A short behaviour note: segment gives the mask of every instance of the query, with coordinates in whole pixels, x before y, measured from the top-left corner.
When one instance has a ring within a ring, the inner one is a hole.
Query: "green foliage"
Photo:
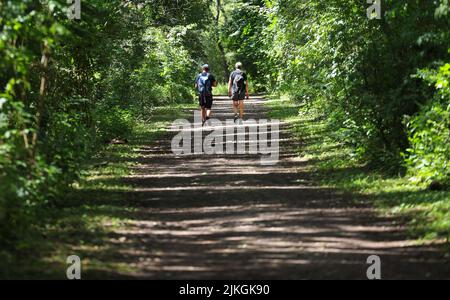
[[[438,70],[440,71],[420,71],[419,76],[435,87],[438,91],[435,97],[425,105],[421,109],[419,113],[409,120],[408,125],[409,138],[411,147],[408,151],[406,162],[411,169],[411,173],[414,180],[429,182],[435,181],[448,184],[450,183],[450,87],[449,83],[450,79],[450,64],[446,64]]]
[[[275,87],[274,91],[288,94],[292,98],[322,112],[336,139],[354,148],[352,155],[362,161],[395,174],[403,171],[404,159],[402,155],[411,143],[418,143],[408,139],[408,130],[404,122],[405,116],[418,116],[409,124],[414,127],[424,127],[419,119],[433,118],[435,123],[428,122],[427,126],[442,135],[429,136],[428,146],[423,146],[425,152],[430,151],[430,157],[424,160],[424,153],[410,158],[408,166],[417,165],[416,172],[421,164],[414,160],[426,161],[424,172],[427,164],[440,165],[438,173],[445,177],[446,161],[443,156],[438,160],[431,152],[445,150],[446,132],[441,130],[446,124],[436,119],[443,119],[448,105],[442,101],[431,109],[428,99],[433,98],[434,90],[425,85],[421,76],[415,76],[417,69],[431,69],[449,58],[450,25],[448,16],[449,4],[446,0],[429,2],[411,0],[397,1],[383,1],[383,14],[381,20],[370,20],[366,15],[367,4],[358,0],[307,1],[293,0],[249,1],[237,1],[224,28],[224,38],[230,51],[250,65],[250,73],[269,89]],[[440,146],[429,145],[434,138]],[[436,84],[445,85],[445,81]]]
[[[236,5],[231,8],[224,23],[221,27],[221,37],[225,44],[228,54],[229,65],[232,66],[238,61],[242,62],[251,82],[257,91],[265,91],[270,87],[269,83],[271,68],[268,55],[271,46],[270,33],[264,29],[270,24],[266,17],[267,13],[264,0],[246,0],[244,1],[237,1]]]
[[[97,119],[96,134],[97,138],[105,143],[110,141],[115,138],[127,139],[131,136],[134,124],[135,124],[134,117],[129,110],[122,109],[116,106],[117,107],[100,107],[94,114],[96,121]]]
[[[352,194],[354,202],[370,203],[375,205],[381,213],[400,217],[401,222],[408,222],[408,230],[412,238],[430,240],[443,239],[450,240],[450,191],[433,191],[429,189],[427,184],[418,184],[400,176],[387,174],[381,170],[374,170],[359,162],[352,154],[354,150],[351,146],[347,145],[336,139],[335,132],[328,125],[327,119],[324,119],[322,109],[310,109],[305,105],[289,99],[273,100],[266,102],[270,109],[270,117],[282,120],[287,123],[292,135],[297,139],[302,141],[296,151],[303,159],[309,161],[308,173],[313,176],[316,181],[328,187],[332,187]]]
[[[65,0],[29,0],[19,1],[8,0],[0,2],[0,241],[11,250],[20,248],[21,242],[39,215],[45,216],[53,207],[61,205],[64,193],[79,177],[86,160],[102,151],[105,145],[115,138],[129,138],[141,119],[146,118],[156,105],[181,102],[191,102],[193,81],[200,60],[204,57],[198,33],[207,30],[212,18],[209,0],[199,0],[134,2],[115,0],[93,0],[82,4],[81,20],[69,20],[67,16],[68,5]]]
[[[158,28],[149,28],[143,37],[146,44],[144,63],[132,76],[133,81],[133,96],[134,100],[143,105],[150,105],[188,101],[192,100],[192,93],[193,79],[196,69],[192,64],[189,54],[183,43],[183,39],[194,26],[179,26],[171,28],[168,32]]]
[[[282,81],[279,86],[299,100],[313,102],[323,109],[340,139],[352,145],[360,158],[375,163],[383,167],[398,167],[401,161],[400,153],[407,147],[406,133],[402,121],[404,115],[414,114],[418,109],[418,103],[423,103],[423,95],[427,92],[411,76],[417,67],[426,66],[443,57],[448,46],[448,19],[435,19],[434,14],[436,8],[434,4],[419,4],[414,1],[408,1],[408,6],[393,0],[383,4],[385,13],[381,21],[369,20],[366,16],[366,6],[359,1],[346,2],[338,1],[317,1],[312,4],[299,1],[280,1],[274,8],[276,43],[274,55],[280,63]]]

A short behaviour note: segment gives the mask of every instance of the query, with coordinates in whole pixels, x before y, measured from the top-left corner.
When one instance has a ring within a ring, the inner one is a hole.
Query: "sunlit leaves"
[[[0,219],[0,239],[11,241],[18,238],[24,230],[11,224],[30,225],[25,215],[52,202],[60,201],[59,196],[79,175],[84,161],[112,139],[130,135],[138,118],[146,115],[146,109],[160,103],[171,101],[188,101],[192,99],[192,80],[196,62],[202,54],[196,31],[209,28],[211,16],[208,0],[170,1],[145,1],[99,0],[83,1],[81,20],[70,20],[67,16],[67,0],[7,0],[0,3],[0,214],[8,214],[10,224],[3,223],[4,219]],[[49,59],[48,67],[44,68],[41,63],[44,53]],[[15,237],[10,236],[9,227],[14,227]],[[153,35],[147,39],[145,33],[151,31]],[[42,110],[38,119],[37,109]]]
[[[432,2],[402,1],[383,1],[384,18],[381,22],[369,21],[365,13],[366,4],[359,1],[318,1],[280,0],[271,2],[273,9],[269,18],[272,21],[269,28],[275,35],[269,51],[271,60],[277,64],[279,90],[290,94],[293,98],[315,104],[327,117],[331,127],[335,129],[337,139],[353,145],[363,160],[377,163],[382,167],[394,168],[401,165],[400,152],[408,146],[405,130],[402,121],[405,115],[414,115],[420,108],[417,103],[424,103],[433,96],[416,78],[429,78],[434,80],[428,82],[433,89],[439,89],[441,97],[448,86],[448,77],[445,73],[445,67],[437,74],[428,76],[425,71],[420,71],[418,77],[413,76],[417,69],[432,65],[446,58],[450,35],[448,19],[435,17],[436,8],[448,7],[448,1]]]

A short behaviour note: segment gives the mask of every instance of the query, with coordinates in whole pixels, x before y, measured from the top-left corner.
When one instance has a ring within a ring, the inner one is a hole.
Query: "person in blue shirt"
[[[201,107],[202,125],[204,125],[211,117],[213,102],[213,92],[212,94],[213,87],[217,87],[217,82],[214,76],[209,72],[210,70],[209,65],[205,64],[202,68],[202,73],[196,76],[195,83],[195,87],[198,91],[199,97],[199,106]]]

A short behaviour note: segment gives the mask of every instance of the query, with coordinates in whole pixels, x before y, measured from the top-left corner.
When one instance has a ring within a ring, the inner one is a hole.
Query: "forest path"
[[[117,274],[106,274],[91,269],[91,276],[103,276],[154,279],[366,279],[367,259],[370,255],[379,255],[382,260],[382,274],[384,279],[405,278],[450,278],[449,260],[445,259],[439,246],[416,246],[414,241],[408,239],[403,227],[394,225],[394,219],[378,217],[374,208],[338,191],[317,186],[311,180],[308,168],[310,162],[300,159],[296,153],[299,143],[291,138],[286,124],[280,127],[280,162],[273,166],[261,166],[261,155],[205,155],[175,156],[171,150],[171,139],[177,132],[170,132],[158,141],[141,147],[138,166],[134,170],[134,174],[122,180],[134,187],[134,191],[126,192],[121,197],[135,210],[130,215],[130,226],[116,230],[111,239],[108,253],[97,254],[96,259],[130,266],[134,271]],[[266,119],[267,113],[263,98],[256,97],[247,102],[247,118]],[[215,117],[222,121],[233,117],[229,99],[219,97],[215,103]]]

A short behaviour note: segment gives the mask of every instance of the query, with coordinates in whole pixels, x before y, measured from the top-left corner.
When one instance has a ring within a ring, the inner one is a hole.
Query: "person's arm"
[[[210,78],[210,79],[212,83],[212,87],[217,87],[218,85],[218,83],[216,79],[212,74]]]
[[[231,77],[230,77],[228,85],[228,93],[231,98],[232,95],[232,81]]]

